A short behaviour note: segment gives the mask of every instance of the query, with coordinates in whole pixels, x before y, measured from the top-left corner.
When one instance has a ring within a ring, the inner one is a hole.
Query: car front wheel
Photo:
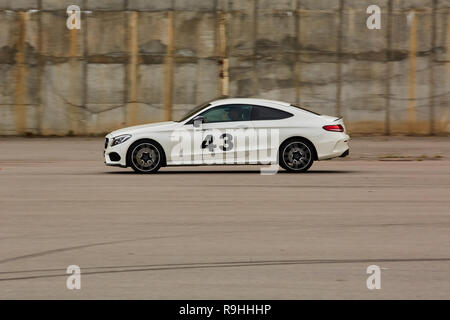
[[[155,173],[158,171],[162,164],[163,151],[161,149],[157,144],[151,141],[139,141],[133,144],[130,148],[129,157],[129,163],[135,172],[140,173]]]

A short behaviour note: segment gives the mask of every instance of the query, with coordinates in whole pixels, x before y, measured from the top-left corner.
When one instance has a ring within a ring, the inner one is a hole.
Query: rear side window
[[[257,106],[253,106],[251,114],[251,119],[252,121],[261,120],[278,120],[288,118],[294,115],[291,114],[291,113],[276,109],[268,107]]]

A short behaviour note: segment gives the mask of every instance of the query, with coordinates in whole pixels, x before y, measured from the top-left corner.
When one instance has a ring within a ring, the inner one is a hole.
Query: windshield
[[[182,122],[186,120],[201,110],[209,106],[211,104],[208,102],[202,104],[187,112],[178,122]]]
[[[305,111],[312,113],[316,115],[322,115],[320,114],[310,110],[303,107],[298,106],[291,104],[291,106]]]

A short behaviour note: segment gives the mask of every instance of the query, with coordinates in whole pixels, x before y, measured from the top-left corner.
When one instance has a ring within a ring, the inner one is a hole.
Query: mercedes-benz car
[[[349,152],[348,137],[342,118],[332,116],[322,115],[289,103],[262,99],[242,98],[213,100],[196,107],[179,120],[133,126],[114,131],[106,135],[104,147],[104,161],[107,166],[131,167],[136,173],[155,173],[163,166],[194,165],[261,164],[278,165],[290,172],[306,172],[315,161],[347,156]]]

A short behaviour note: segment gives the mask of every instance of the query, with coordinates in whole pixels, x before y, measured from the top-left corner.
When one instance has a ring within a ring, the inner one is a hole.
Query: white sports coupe
[[[322,115],[288,103],[263,99],[235,98],[217,100],[203,104],[195,108],[178,121],[171,121],[134,126],[114,131],[106,135],[104,150],[104,163],[109,166],[132,167],[137,173],[156,173],[161,166],[190,165],[261,164],[278,164],[289,172],[305,172],[310,168],[314,161],[348,156],[349,152],[348,138],[342,118]]]

